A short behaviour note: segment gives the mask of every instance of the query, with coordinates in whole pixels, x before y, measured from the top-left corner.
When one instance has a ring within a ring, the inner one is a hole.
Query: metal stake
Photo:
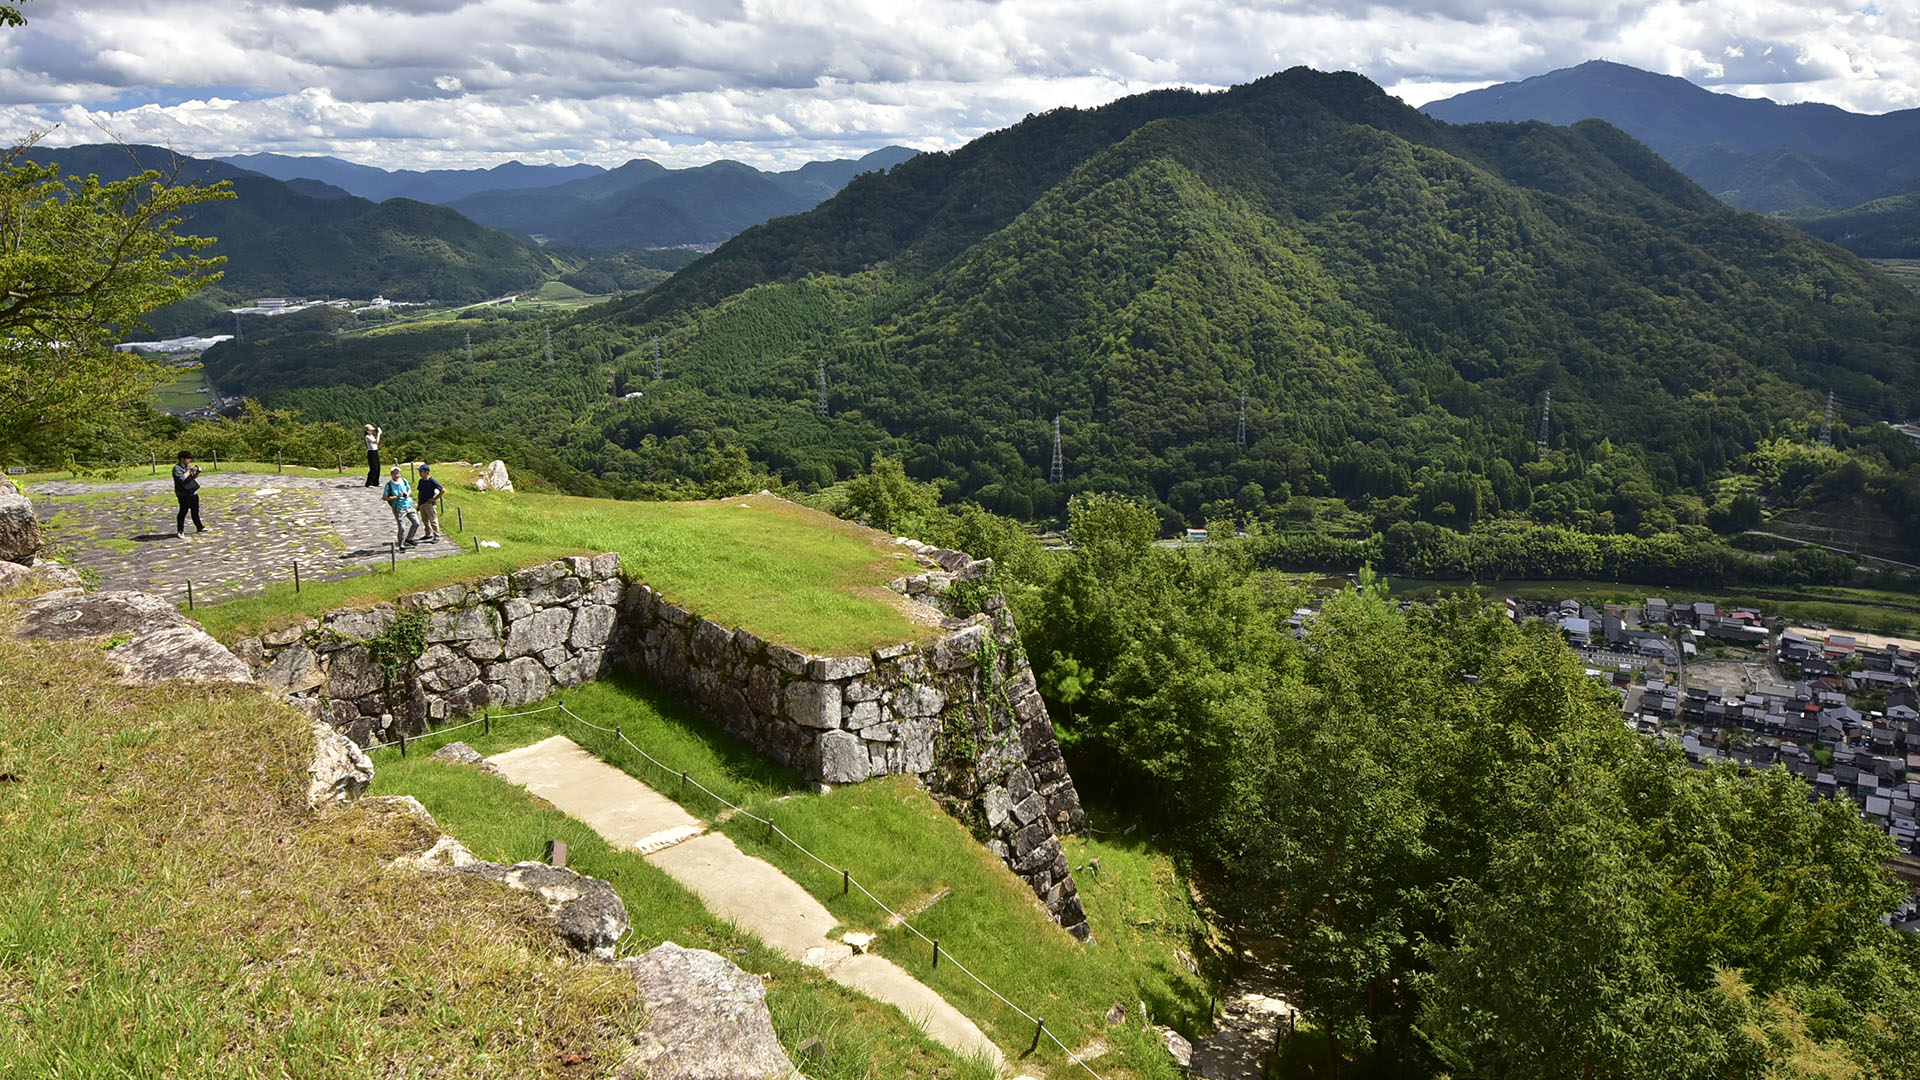
[[[295,586],[297,595],[301,590],[301,581],[299,567],[297,561],[293,563],[293,579]]]
[[[407,738],[403,731],[398,734],[398,744],[402,758],[407,757]]]
[[[849,895],[850,887],[850,871],[843,868],[843,896]]]
[[[189,579],[186,583],[187,589],[187,595],[190,613],[194,608],[194,598],[192,582]]]
[[[491,731],[491,722],[490,711],[483,711],[483,733],[490,735]]]
[[[1037,1021],[1036,1031],[1033,1042],[1027,1053],[1030,1055],[1037,1051],[1044,1028],[1045,1022],[1044,1018],[1039,1018]]]
[[[218,460],[217,449],[211,452],[212,460],[212,472],[218,472]]]
[[[937,971],[941,951],[939,940],[935,939],[933,942],[933,968]]]
[[[457,527],[457,532],[464,532],[464,516],[462,507],[456,507]]]
[[[390,553],[390,571],[397,571],[397,542],[389,541]]]

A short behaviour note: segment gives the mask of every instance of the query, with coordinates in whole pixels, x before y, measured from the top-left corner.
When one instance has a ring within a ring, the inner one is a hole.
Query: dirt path
[[[791,959],[820,969],[835,981],[897,1008],[936,1040],[963,1056],[987,1056],[998,1070],[1005,1066],[1002,1053],[971,1020],[896,964],[875,954],[855,954],[848,945],[827,936],[839,923],[819,901],[769,863],[740,851],[727,835],[706,831],[705,823],[647,785],[595,757],[564,736],[557,736],[492,757],[488,760],[508,778],[592,827],[617,848],[637,851],[697,895],[712,912],[749,931]]]
[[[1257,969],[1238,979],[1213,1030],[1195,1044],[1189,1074],[1197,1080],[1262,1080],[1269,1058],[1280,1042],[1283,1030],[1291,1031],[1290,1018],[1295,1011],[1264,972]]]

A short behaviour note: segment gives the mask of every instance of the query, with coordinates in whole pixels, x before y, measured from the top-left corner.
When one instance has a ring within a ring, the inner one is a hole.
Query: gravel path
[[[986,1055],[998,1069],[1005,1063],[1002,1053],[971,1020],[895,963],[873,953],[855,954],[849,946],[826,936],[839,922],[819,901],[769,863],[741,852],[726,834],[705,831],[705,823],[647,785],[595,757],[564,736],[556,736],[488,759],[509,779],[594,828],[619,850],[637,851],[697,895],[713,913],[744,928],[794,960],[820,969],[835,981],[897,1008],[933,1038],[963,1056]]]
[[[290,580],[296,561],[304,581],[351,576],[389,560],[389,545],[396,537],[392,512],[359,478],[322,478],[241,474],[202,474],[201,515],[207,531],[195,534],[189,520],[186,540],[174,536],[176,506],[170,479],[102,484],[52,481],[28,489],[57,558],[100,575],[101,588],[140,590],[183,602],[191,580],[195,599],[212,601],[259,590],[271,582]],[[451,539],[399,551],[399,559],[431,558],[456,553],[467,538],[450,532]]]

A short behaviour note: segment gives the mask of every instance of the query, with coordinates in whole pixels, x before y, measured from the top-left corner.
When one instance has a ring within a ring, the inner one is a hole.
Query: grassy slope
[[[991,985],[1079,1050],[1098,1039],[1111,1048],[1093,1064],[1103,1077],[1176,1075],[1163,1048],[1135,1023],[1109,1030],[1102,1017],[1117,1002],[1137,1021],[1141,1001],[1163,1022],[1192,1034],[1205,1025],[1207,986],[1186,967],[1204,929],[1171,862],[1139,841],[1068,840],[1068,858],[1079,868],[1098,858],[1102,872],[1076,871],[1098,944],[1083,948],[1052,923],[1030,892],[919,787],[900,779],[843,787],[824,796],[640,683],[596,683],[564,694],[569,708],[603,727],[616,725],[651,754],[754,813],[775,818],[780,828],[835,867],[847,867],[865,887],[895,910],[909,910],[946,890],[951,892],[911,921]],[[1033,1036],[1032,1026],[945,962],[935,971],[927,945],[904,928],[887,929],[885,915],[857,891],[843,898],[839,872],[826,869],[744,817],[722,826],[744,850],[771,861],[828,905],[847,927],[880,933],[878,949],[953,1001],[999,1043],[1018,1068],[1068,1076],[1064,1055],[1045,1047],[1031,1059],[1022,1058]],[[412,741],[412,756],[403,763],[394,749],[375,752],[381,784],[418,793],[458,836],[468,826],[489,843],[493,809],[478,801],[466,812],[442,802],[414,777],[441,767],[420,759],[438,745],[457,737],[488,754],[561,733],[654,786],[710,822],[723,807],[604,735],[554,713],[497,722],[488,736],[478,728]],[[545,834],[517,834],[515,851],[536,853]]]
[[[301,804],[310,739],[305,721],[248,690],[128,689],[114,684],[96,649],[0,639],[0,873],[0,1060],[9,1076],[600,1076],[619,1056],[640,1019],[631,988],[608,970],[554,965],[563,951],[537,918],[537,904],[490,884],[389,871],[384,863],[422,840],[406,818],[387,828],[364,808],[315,819]],[[587,1055],[577,1068],[561,1064],[565,1053]]]
[[[765,638],[813,653],[852,653],[926,634],[909,621],[883,582],[911,570],[910,556],[881,534],[776,498],[753,496],[701,503],[642,503],[523,493],[479,493],[462,489],[451,492],[442,519],[451,537],[466,546],[476,537],[497,542],[500,547],[400,565],[342,581],[306,584],[298,595],[288,582],[256,595],[197,609],[194,616],[214,634],[227,641],[328,610],[386,602],[403,593],[476,578],[563,556],[618,551],[626,574],[649,584],[670,598],[722,624],[748,627]],[[80,477],[99,482],[155,478],[146,465]],[[274,473],[272,464],[221,463],[221,472]],[[48,473],[17,478],[25,486],[44,480],[74,479],[70,473]],[[334,475],[289,466],[288,475]]]

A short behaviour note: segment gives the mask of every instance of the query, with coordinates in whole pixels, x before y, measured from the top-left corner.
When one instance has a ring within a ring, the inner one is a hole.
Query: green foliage
[[[63,177],[58,166],[30,159],[31,139],[0,154],[0,455],[13,456],[30,439],[57,441],[72,424],[144,410],[146,392],[163,378],[152,361],[110,350],[117,334],[155,307],[184,298],[215,279],[218,260],[197,254],[211,245],[211,239],[177,233],[189,209],[232,197],[225,184],[198,187],[177,182],[177,175],[148,170],[105,182],[97,175]]]

